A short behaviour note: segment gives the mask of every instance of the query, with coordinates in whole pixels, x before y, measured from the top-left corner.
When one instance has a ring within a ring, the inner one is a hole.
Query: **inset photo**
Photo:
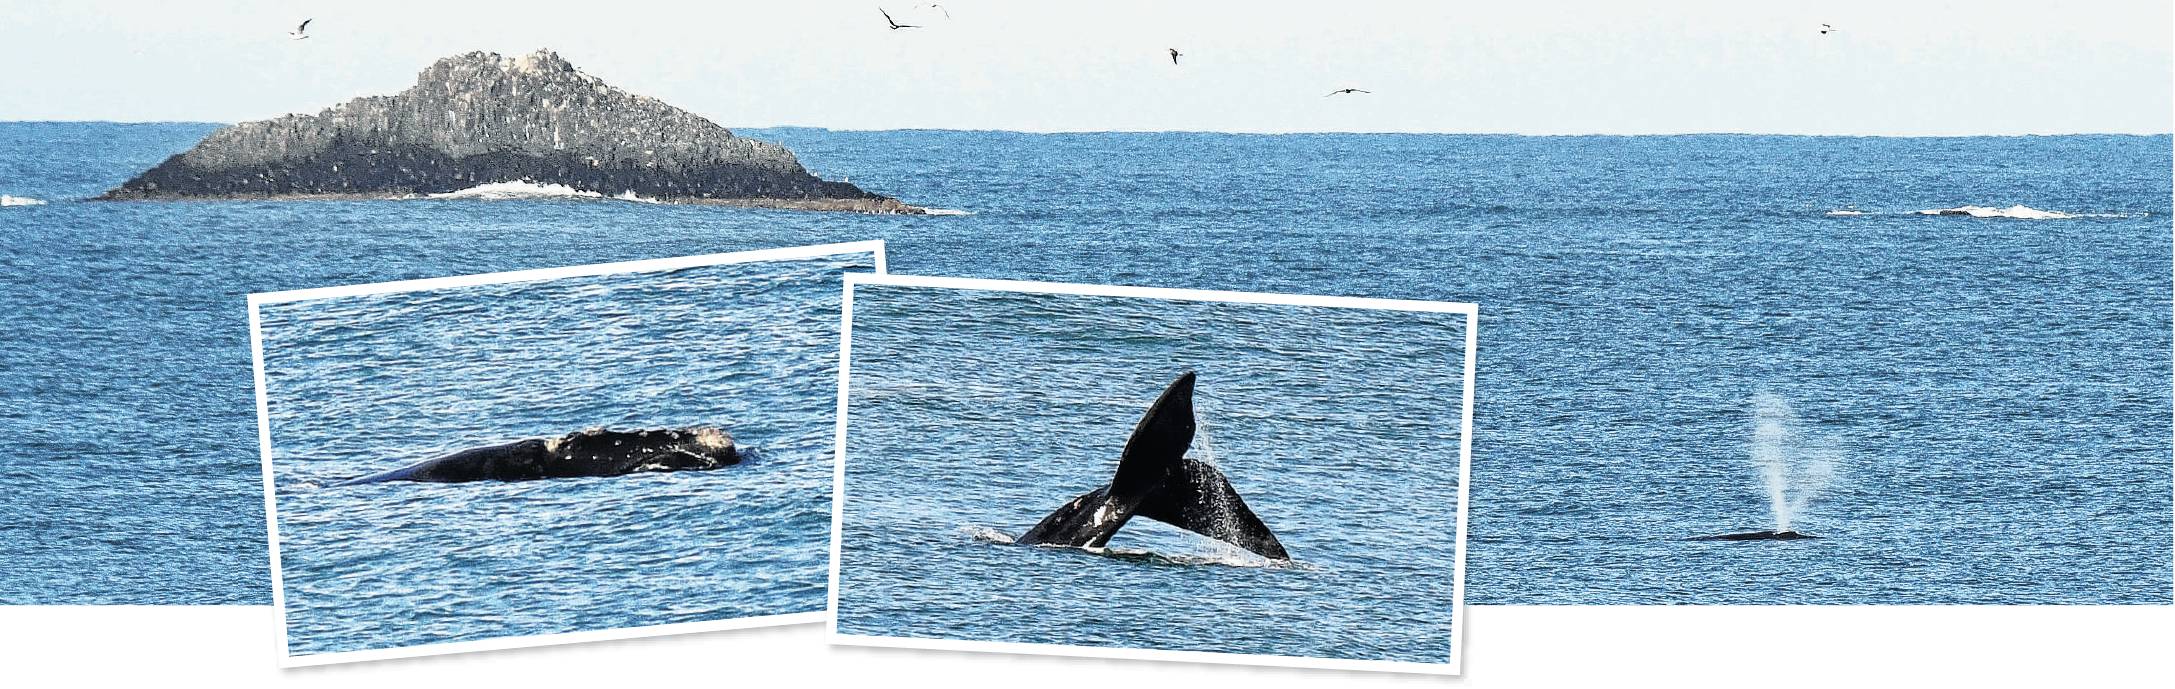
[[[282,665],[295,666],[817,621],[825,614],[843,282],[848,275],[884,270],[883,244],[874,241],[250,295],[249,301],[275,604],[283,617]]]
[[[880,275],[848,276],[839,406],[832,640],[841,644],[1443,674],[1458,674],[1477,314],[1474,304]]]

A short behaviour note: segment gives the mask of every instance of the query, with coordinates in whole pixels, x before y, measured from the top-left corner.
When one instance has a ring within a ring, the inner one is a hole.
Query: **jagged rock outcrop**
[[[422,72],[416,85],[396,95],[357,98],[314,115],[295,115],[229,126],[98,198],[106,200],[164,199],[375,198],[452,192],[488,183],[518,181],[561,185],[611,196],[626,194],[661,201],[891,213],[921,213],[919,209],[844,182],[825,181],[808,173],[784,146],[736,136],[722,126],[657,100],[624,92],[580,71],[552,51],[544,50],[515,59],[481,51],[442,59]]]

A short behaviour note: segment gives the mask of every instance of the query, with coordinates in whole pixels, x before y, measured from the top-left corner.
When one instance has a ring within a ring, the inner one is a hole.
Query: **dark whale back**
[[[647,471],[707,470],[739,463],[740,458],[730,436],[715,428],[698,427],[689,429],[626,431],[593,430],[564,436],[546,461],[545,477],[608,476]]]
[[[627,431],[594,429],[552,438],[531,438],[503,444],[468,449],[390,471],[346,481],[337,485],[353,485],[391,481],[460,482],[488,480],[515,481],[576,477],[611,476],[652,471],[708,470],[739,463],[740,457],[731,437],[721,430],[709,427]]]
[[[1015,542],[1022,544],[1044,544],[1102,548],[1133,515],[1147,517],[1275,559],[1289,559],[1289,555],[1262,521],[1248,508],[1222,473],[1213,466],[1184,456],[1196,431],[1192,398],[1197,375],[1188,371],[1167,387],[1138,422],[1121,455],[1118,467],[1109,484],[1079,496],[1045,517]]]
[[[1690,540],[1748,541],[1753,540],[1787,540],[1814,539],[1819,537],[1799,532],[1794,531],[1759,531],[1696,537]]]

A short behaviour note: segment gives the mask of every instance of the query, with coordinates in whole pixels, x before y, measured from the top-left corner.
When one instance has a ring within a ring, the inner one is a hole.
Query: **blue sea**
[[[842,274],[875,270],[873,252],[265,304],[259,309],[288,650],[295,655],[821,611],[825,608]],[[478,446],[589,430],[677,429],[719,427],[735,437],[742,463],[714,470],[520,482],[336,484]]]
[[[819,174],[967,216],[870,216],[608,202],[505,201],[76,203],[195,143],[214,124],[0,124],[0,193],[49,202],[0,209],[0,312],[17,314],[0,349],[0,428],[17,446],[0,467],[10,498],[0,505],[0,602],[263,603],[269,601],[243,295],[250,292],[864,239],[886,239],[891,272],[1477,302],[1481,304],[1467,603],[2167,603],[2175,596],[2171,474],[2170,136],[1903,138],[1736,136],[1573,137],[742,130],[789,146]],[[1821,488],[1791,525],[1823,539],[1717,543],[1688,537],[1773,527],[1755,401],[1772,397],[1789,409],[1784,444],[1833,461]],[[1922,209],[2021,206],[2075,216],[2049,219],[1917,215]]]
[[[855,293],[836,629],[842,634],[1099,646],[1442,664],[1451,659],[1467,318],[1462,314],[861,285]],[[1164,387],[1184,371],[1196,371],[1194,456],[1216,466],[1292,557],[1282,563],[1145,518],[1132,518],[1101,551],[1015,545],[1014,538],[1072,499],[1109,482],[1133,427]]]

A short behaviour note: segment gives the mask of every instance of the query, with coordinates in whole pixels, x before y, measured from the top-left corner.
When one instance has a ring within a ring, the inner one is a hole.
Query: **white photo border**
[[[841,312],[837,424],[835,440],[833,508],[827,637],[832,645],[841,645],[1205,663],[1443,675],[1459,675],[1462,671],[1465,624],[1464,591],[1478,315],[1478,304],[1471,303],[1023,281],[882,274],[848,274]],[[1453,629],[1450,655],[1445,663],[1317,658],[1273,655],[861,635],[839,633],[836,619],[842,546],[854,293],[858,285],[914,287],[1028,293],[1463,314],[1466,318],[1458,496],[1451,613]]]
[[[269,410],[259,306],[347,297],[633,273],[660,272],[716,265],[808,259],[845,254],[873,253],[876,273],[845,273],[848,280],[857,275],[880,275],[886,270],[885,243],[881,240],[862,241],[514,271],[248,294],[247,301],[259,444],[272,583],[272,605],[279,621],[278,650],[279,667],[286,668],[418,657],[784,625],[817,623],[829,618],[829,610],[717,620],[486,639],[374,649],[298,655],[290,653],[281,561]]]

